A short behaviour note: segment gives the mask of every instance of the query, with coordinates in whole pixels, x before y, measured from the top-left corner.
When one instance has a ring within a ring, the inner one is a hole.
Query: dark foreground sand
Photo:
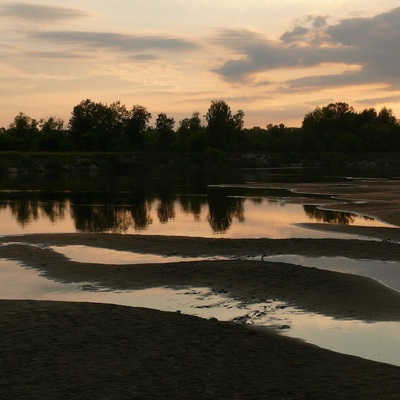
[[[177,314],[145,309],[100,304],[22,301],[0,301],[1,350],[0,355],[0,390],[2,399],[102,399],[306,399],[398,399],[400,391],[400,368],[326,351],[268,331]]]
[[[100,304],[1,300],[0,305],[0,399],[300,399],[400,399],[400,368],[335,353],[282,336],[270,330],[145,309]],[[278,263],[269,263],[241,260],[188,262],[147,265],[97,265],[73,262],[49,249],[15,243],[0,247],[0,257],[18,260],[44,274],[50,279],[68,282],[94,282],[106,288],[115,289],[141,288],[159,286],[207,286],[213,289],[227,291],[229,296],[257,299],[276,298],[307,309],[341,318],[358,318],[370,321],[385,320],[400,321],[400,294],[366,278]],[[400,245],[395,243],[353,240],[307,239],[267,240],[228,240],[127,235],[72,234],[68,235],[34,235],[0,238],[0,242],[25,242],[52,245],[83,244],[108,248],[164,254],[193,255],[233,255],[238,256],[287,253],[311,255],[338,255],[360,258],[400,260]],[[364,195],[379,202],[380,217],[397,223],[395,199],[387,199],[387,189],[378,186],[375,193],[370,186]],[[378,229],[349,227],[354,233],[394,240],[400,239],[400,232],[398,228]],[[391,204],[386,213],[382,211],[382,204]],[[363,204],[364,209],[374,207]],[[394,196],[399,193],[392,189]]]

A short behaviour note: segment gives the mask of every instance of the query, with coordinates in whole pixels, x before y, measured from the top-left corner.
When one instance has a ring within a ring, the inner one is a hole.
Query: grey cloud
[[[357,100],[355,102],[356,104],[360,104],[364,106],[373,106],[377,104],[377,103],[381,103],[386,104],[384,103],[399,102],[400,100],[400,96],[396,95],[398,96],[391,96],[381,97],[369,98]]]
[[[227,60],[222,66],[213,70],[212,71],[222,76],[224,79],[234,81],[246,81],[255,73],[280,68],[305,67],[315,66],[327,62],[347,62],[350,58],[354,64],[355,51],[347,49],[343,49],[341,55],[339,56],[336,49],[324,46],[298,46],[269,40],[264,36],[245,29],[238,30],[224,30],[217,36],[216,43],[228,47],[243,56],[239,59]]]
[[[325,63],[332,63],[348,65],[359,65],[359,70],[329,76],[319,75],[288,81],[289,87],[296,90],[352,84],[380,83],[400,88],[400,77],[398,73],[398,65],[400,61],[400,8],[369,18],[357,18],[345,19],[334,25],[328,25],[325,17],[312,16],[307,18],[302,24],[297,24],[295,28],[283,34],[278,41],[272,42],[261,34],[241,29],[221,31],[216,37],[216,43],[234,52],[235,56],[212,71],[229,81],[239,81],[246,82],[251,80],[253,74],[279,68],[293,68],[317,67]]]
[[[323,75],[319,75],[306,77],[287,81],[287,83],[289,86],[290,90],[297,89],[301,89],[313,88],[316,86],[320,86],[331,87],[340,85],[361,84],[365,82],[365,78],[363,75],[356,72],[346,72],[341,74]]]
[[[298,26],[291,31],[286,32],[282,35],[280,39],[284,42],[293,42],[299,39],[299,38],[303,39],[310,31],[307,27]]]
[[[371,47],[378,44],[387,45],[388,42],[392,44],[397,43],[397,49],[400,45],[399,42],[400,26],[398,22],[400,19],[400,7],[386,13],[380,14],[376,16],[368,18],[357,18],[345,19],[338,24],[327,28],[327,32],[333,42],[346,46],[356,46]]]
[[[78,59],[89,58],[89,55],[82,53],[67,52],[57,51],[30,51],[32,52],[28,52],[24,53],[24,57],[32,58],[47,59]]]
[[[133,35],[108,32],[65,31],[50,31],[46,32],[37,32],[32,34],[35,38],[61,44],[84,46],[93,49],[113,49],[117,51],[128,52],[140,52],[152,50],[179,51],[186,51],[194,49],[198,47],[195,43],[182,39],[158,35]]]
[[[359,53],[358,62],[363,65],[365,74],[371,73],[381,80],[386,80],[398,84],[400,80],[398,73],[398,64],[400,60],[400,25],[398,21],[400,20],[400,7],[389,12],[381,14],[371,18],[356,18],[344,20],[339,24],[328,28],[327,32],[331,38],[332,42],[337,43],[341,46],[345,46],[355,52]]]
[[[282,42],[291,44],[298,43],[304,43],[308,45],[313,44],[321,44],[327,42],[327,36],[325,32],[327,25],[326,17],[322,16],[309,16],[304,20],[299,22],[293,30],[285,32],[280,38]]]
[[[246,80],[251,74],[265,70],[287,66],[296,66],[301,62],[296,53],[287,51],[273,42],[266,39],[263,35],[244,29],[237,30],[231,29],[227,29],[219,32],[218,36],[214,40],[215,43],[231,49],[244,56],[240,59],[236,59],[227,61],[221,67],[211,70],[229,80]]]
[[[312,23],[313,28],[322,28],[326,26],[327,24],[327,18],[323,16],[313,16],[309,17],[309,19]]]
[[[20,2],[11,2],[3,5],[0,9],[3,16],[10,17],[26,21],[39,23],[57,21],[89,16],[87,12],[77,9],[62,7],[57,7],[45,5],[37,5]]]
[[[147,61],[156,60],[160,57],[155,56],[157,55],[147,54],[139,54],[131,57],[133,59],[139,61]]]

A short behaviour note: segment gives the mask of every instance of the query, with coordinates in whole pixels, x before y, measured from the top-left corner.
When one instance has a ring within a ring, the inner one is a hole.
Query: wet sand
[[[400,399],[400,368],[335,353],[282,336],[271,330],[238,325],[173,313],[103,304],[2,300],[0,304],[1,370],[0,379],[1,397],[7,399],[218,399]],[[241,259],[136,265],[105,265],[73,262],[47,248],[28,246],[22,242],[50,245],[82,244],[119,250],[188,256],[213,255],[234,255],[238,258],[266,254],[295,254],[400,260],[400,245],[391,241],[400,239],[400,230],[396,228],[370,228],[328,225],[332,229],[384,239],[385,241],[322,239],[221,239],[128,235],[90,234],[30,235],[0,238],[0,243],[11,243],[0,247],[0,257],[17,260],[38,270],[50,279],[66,282],[93,282],[108,289],[135,289],[160,286],[184,287],[191,286],[205,286],[228,293],[232,297],[246,297],[254,300],[274,298],[313,311],[341,318],[357,318],[369,321],[400,321],[400,293],[389,289],[368,278],[279,263],[271,263]],[[373,203],[340,204],[340,208],[349,207],[352,211],[374,215],[395,225],[400,219],[400,207],[395,197],[400,193],[392,182],[379,183],[373,182],[360,187],[296,185],[295,190],[316,193],[329,193],[335,189],[338,197],[356,197]],[[313,224],[312,228],[326,228]]]

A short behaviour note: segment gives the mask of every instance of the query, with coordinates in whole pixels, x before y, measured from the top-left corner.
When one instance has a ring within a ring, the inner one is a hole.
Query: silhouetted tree
[[[45,119],[44,118],[40,119],[38,124],[40,131],[37,141],[37,146],[39,150],[51,151],[64,150],[68,150],[70,147],[68,134],[66,130],[64,130],[64,122],[62,119],[52,116]]]
[[[303,129],[315,131],[319,133],[333,132],[342,130],[353,131],[356,125],[356,114],[353,108],[346,103],[342,102],[331,103],[327,106],[322,108],[318,107],[313,111],[305,115],[302,124]]]
[[[179,150],[186,152],[201,152],[205,150],[206,146],[205,133],[204,128],[201,124],[200,113],[196,111],[192,113],[191,118],[186,118],[179,122],[179,128],[177,129],[177,133],[179,144]]]
[[[51,116],[46,119],[43,118],[39,120],[39,124],[38,124],[41,131],[41,132],[46,133],[51,133],[55,132],[62,131],[64,126],[64,121],[61,119],[54,116]]]
[[[399,122],[394,115],[392,110],[385,107],[383,107],[377,116],[377,122],[389,126],[398,126]]]
[[[129,114],[125,106],[118,101],[109,105],[101,103],[96,103],[87,98],[78,105],[74,107],[71,118],[69,122],[69,127],[74,144],[79,148],[86,150],[108,150],[118,147],[118,143],[122,140],[123,130],[124,124]]]
[[[145,133],[148,127],[149,122],[152,116],[145,107],[138,105],[133,106],[125,123],[125,131],[128,137],[129,137],[130,143],[134,149],[143,150],[145,141],[144,140]]]
[[[391,110],[385,107],[378,113],[374,108],[366,109],[361,112],[357,115],[357,133],[360,139],[360,147],[362,151],[374,152],[379,151],[394,151],[400,149],[400,126],[398,121]]]
[[[173,118],[167,117],[166,113],[159,113],[156,122],[155,131],[156,129],[158,149],[162,151],[167,151],[171,150],[173,145],[174,139],[174,130],[173,130],[175,122]]]
[[[38,132],[38,125],[36,120],[32,118],[21,112],[14,118],[14,122],[10,124],[9,133],[13,142],[13,147],[20,150],[35,150],[35,142],[36,136]]]
[[[205,116],[208,124],[206,130],[208,142],[210,146],[224,150],[236,150],[238,141],[239,141],[244,122],[244,113],[241,109],[234,115],[232,115],[231,109],[225,101],[221,100],[213,100]]]
[[[378,122],[377,117],[378,116],[377,112],[375,108],[367,108],[369,109],[365,109],[359,113],[358,112],[357,119],[357,125],[358,127],[362,127],[366,125],[376,124]]]
[[[229,137],[232,127],[232,116],[231,109],[225,101],[221,100],[217,100],[211,102],[210,108],[205,116],[208,124],[206,130],[208,142],[212,147],[221,148],[226,148]]]
[[[98,150],[102,151],[153,150],[165,151],[178,150],[182,152],[200,153],[204,155],[197,160],[200,165],[204,162],[224,161],[226,151],[319,152],[329,151],[342,152],[391,152],[400,150],[400,123],[391,109],[384,107],[378,112],[374,107],[357,112],[349,105],[343,102],[331,103],[323,107],[318,107],[304,116],[301,128],[291,128],[281,124],[274,125],[270,124],[264,129],[257,127],[244,129],[244,111],[238,110],[234,115],[227,103],[222,100],[213,100],[205,116],[208,125],[202,126],[199,112],[195,111],[190,118],[185,118],[179,122],[179,128],[174,132],[175,120],[164,113],[159,113],[154,128],[149,126],[151,115],[144,106],[134,105],[130,111],[118,101],[110,104],[96,103],[87,98],[75,106],[68,124],[68,129],[64,131],[64,123],[61,119],[51,116],[38,122],[21,112],[15,118],[8,129],[0,128],[0,150]]]

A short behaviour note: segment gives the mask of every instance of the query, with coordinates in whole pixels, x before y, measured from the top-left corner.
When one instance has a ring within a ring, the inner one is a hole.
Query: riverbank
[[[244,398],[265,399],[400,399],[400,368],[332,352],[282,336],[271,330],[238,325],[161,311],[102,304],[4,300],[0,302],[0,336],[2,340],[0,385],[3,397],[13,399],[53,399],[188,399]],[[108,290],[136,289],[162,286],[181,287],[200,286],[212,288],[233,298],[245,298],[256,302],[262,299],[277,299],[310,311],[341,318],[354,318],[369,321],[400,321],[400,293],[367,278],[287,264],[245,260],[247,256],[260,256],[264,254],[300,254],[312,256],[339,256],[391,260],[400,260],[400,229],[340,226],[341,231],[383,240],[295,239],[214,239],[172,236],[93,234],[43,234],[0,237],[0,257],[19,261],[50,279],[65,282],[90,282]],[[331,194],[344,198],[363,200],[347,205],[352,211],[369,213],[396,224],[398,216],[397,189],[398,182],[376,182],[331,186],[292,185],[291,189],[304,192]],[[71,245],[75,244],[138,252],[187,256],[216,255],[236,256],[236,260],[196,261],[138,265],[109,265],[74,262],[50,249],[51,245]],[[311,228],[324,229],[338,225],[312,225]]]

